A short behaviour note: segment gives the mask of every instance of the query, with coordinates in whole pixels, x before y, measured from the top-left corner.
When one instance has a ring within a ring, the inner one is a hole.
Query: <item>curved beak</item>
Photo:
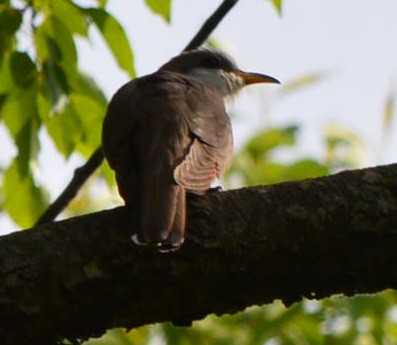
[[[237,71],[237,75],[241,77],[246,85],[257,83],[275,83],[280,84],[280,81],[272,77],[263,74],[246,72],[242,71]]]

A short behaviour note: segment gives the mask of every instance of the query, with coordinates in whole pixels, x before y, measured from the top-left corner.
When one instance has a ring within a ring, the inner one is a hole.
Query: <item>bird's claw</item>
[[[134,244],[141,247],[159,247],[161,245],[160,242],[152,242],[154,243],[142,242],[140,241],[138,236],[139,235],[135,234],[131,236],[131,239]]]
[[[223,191],[223,188],[220,186],[215,186],[217,187],[212,187],[207,190],[206,193],[212,193],[219,192]]]
[[[131,238],[132,242],[136,245],[140,247],[144,247],[153,249],[158,252],[161,253],[167,253],[175,251],[179,249],[183,243],[184,239],[176,243],[171,242],[169,239],[163,240],[165,241],[153,242],[141,242],[137,234],[135,234],[131,236]]]
[[[157,246],[157,251],[161,253],[168,253],[176,251],[180,248],[181,245],[176,245],[176,246],[172,244],[166,243],[168,244],[162,243],[158,248]]]

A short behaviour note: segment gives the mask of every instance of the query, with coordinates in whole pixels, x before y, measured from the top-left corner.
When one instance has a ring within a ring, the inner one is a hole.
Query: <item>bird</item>
[[[104,155],[115,174],[119,193],[124,200],[136,232],[133,238],[137,244],[153,247],[162,252],[178,250],[184,241],[187,215],[186,197],[188,192],[202,194],[209,190],[214,181],[220,178],[231,165],[233,154],[233,137],[230,119],[225,109],[225,102],[245,86],[256,83],[280,83],[277,79],[264,74],[245,72],[239,69],[233,59],[228,55],[218,50],[207,48],[199,48],[179,54],[163,65],[154,73],[131,80],[121,87],[113,96],[108,106],[102,128],[102,147]]]

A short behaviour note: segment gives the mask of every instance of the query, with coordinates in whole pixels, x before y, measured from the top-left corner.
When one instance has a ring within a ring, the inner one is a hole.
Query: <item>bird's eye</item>
[[[215,57],[210,57],[206,59],[205,59],[203,63],[203,64],[205,67],[213,69],[220,68],[220,60]]]

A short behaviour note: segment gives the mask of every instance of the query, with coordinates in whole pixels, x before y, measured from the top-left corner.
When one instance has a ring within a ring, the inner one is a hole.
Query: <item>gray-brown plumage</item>
[[[116,178],[120,194],[130,209],[135,227],[138,229],[137,238],[140,243],[151,244],[164,251],[178,248],[183,243],[186,223],[186,191],[192,191],[202,193],[209,189],[212,183],[226,171],[232,161],[233,141],[230,120],[225,110],[223,98],[234,93],[247,84],[258,82],[278,82],[271,77],[240,71],[229,57],[213,50],[201,49],[181,54],[163,66],[155,73],[130,81],[118,90],[110,102],[103,126],[102,144],[104,153],[111,167],[116,173]]]

